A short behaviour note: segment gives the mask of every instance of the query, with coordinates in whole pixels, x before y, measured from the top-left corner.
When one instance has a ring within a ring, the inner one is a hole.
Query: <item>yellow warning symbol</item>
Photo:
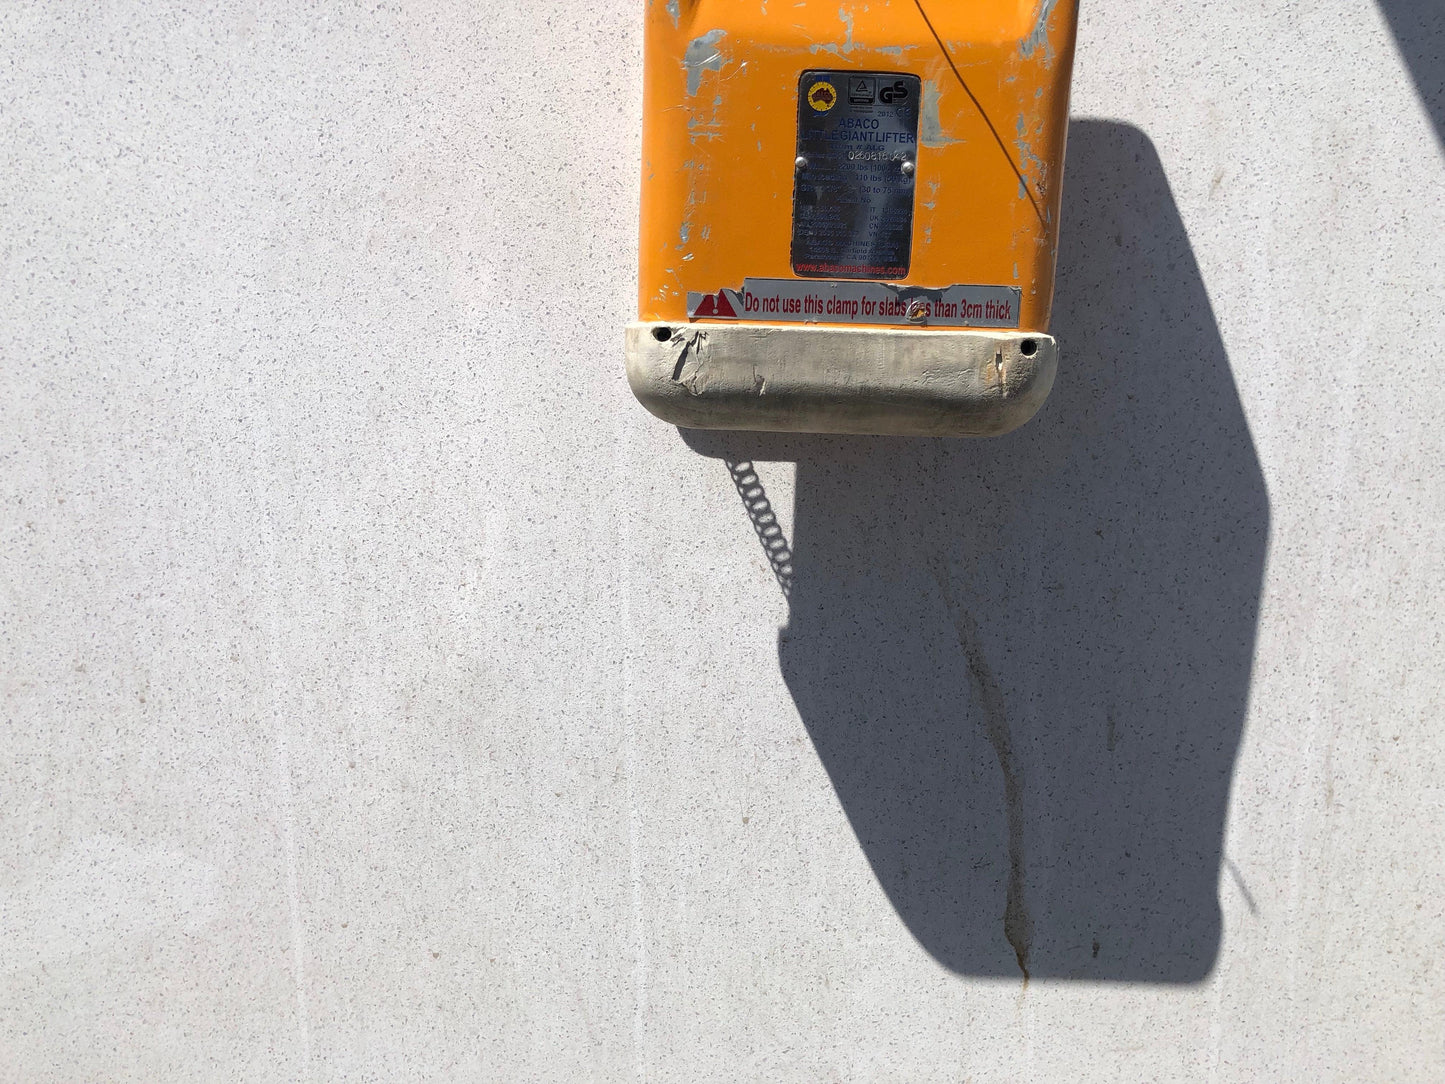
[[[813,84],[808,91],[807,100],[814,110],[820,112],[827,112],[833,107],[837,100],[837,93],[835,88],[830,82],[820,81]]]

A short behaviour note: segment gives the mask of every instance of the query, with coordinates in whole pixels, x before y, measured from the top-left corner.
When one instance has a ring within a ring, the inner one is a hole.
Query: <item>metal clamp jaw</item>
[[[1057,347],[1053,337],[1035,332],[790,326],[738,322],[677,325],[660,322],[635,322],[626,331],[627,374],[634,394],[651,413],[670,423],[689,428],[968,437],[1001,435],[1033,417],[1051,390],[1057,367]]]

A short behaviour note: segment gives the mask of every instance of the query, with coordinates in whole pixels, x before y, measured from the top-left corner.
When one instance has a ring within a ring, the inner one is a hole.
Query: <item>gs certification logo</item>
[[[812,84],[807,93],[807,100],[810,106],[817,112],[824,113],[830,110],[837,103],[837,92],[832,83],[822,80]]]

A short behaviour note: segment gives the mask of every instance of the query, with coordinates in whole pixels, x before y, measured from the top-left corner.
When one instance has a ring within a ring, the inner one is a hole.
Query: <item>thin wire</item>
[[[1036,201],[1027,181],[977,98],[964,80],[947,47],[929,19],[920,0],[914,0],[915,5],[959,83],[979,112],[1020,183],[1041,224],[1046,224],[1045,218]]]

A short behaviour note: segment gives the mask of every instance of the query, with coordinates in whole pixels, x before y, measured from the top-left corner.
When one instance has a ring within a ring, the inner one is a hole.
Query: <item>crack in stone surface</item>
[[[986,735],[998,761],[1003,779],[1008,846],[1009,865],[1003,921],[1005,937],[1012,948],[1026,985],[1029,978],[1029,961],[1033,932],[1033,922],[1024,898],[1024,835],[1021,775],[1014,756],[1011,735],[1002,691],[983,653],[977,624],[969,613],[955,602],[946,572],[936,570],[935,575],[981,705]]]

